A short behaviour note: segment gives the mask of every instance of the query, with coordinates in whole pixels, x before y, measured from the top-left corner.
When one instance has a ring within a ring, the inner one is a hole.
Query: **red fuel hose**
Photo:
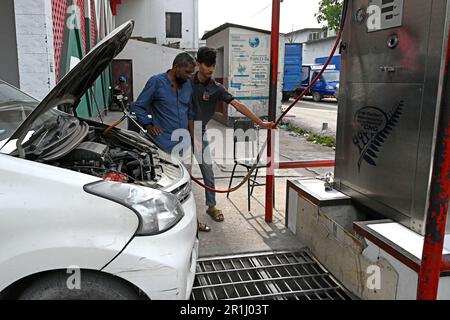
[[[276,128],[281,122],[281,121],[287,114],[298,102],[314,85],[320,78],[330,63],[339,45],[343,33],[348,7],[349,0],[344,0],[340,26],[339,32],[336,41],[332,50],[327,60],[322,69],[316,77],[311,83],[296,99],[286,110],[275,123]],[[191,179],[200,186],[210,191],[217,193],[231,193],[237,190],[245,184],[250,178],[254,171],[257,167],[260,161],[260,159],[267,144],[267,140],[258,155],[258,156],[255,164],[246,176],[242,182],[235,187],[228,190],[218,190],[207,186],[198,179],[191,175]]]
[[[333,49],[330,54],[327,60],[322,69],[307,88],[298,96],[295,100],[286,110],[275,123],[275,128],[279,125],[281,121],[288,113],[299,101],[305,94],[309,92],[314,85],[320,78],[327,68],[331,61],[339,45],[340,41],[342,37],[343,29],[344,24],[342,22],[341,28],[336,39]],[[261,149],[261,151],[258,155],[257,159],[254,166],[252,168],[241,183],[234,187],[228,190],[218,190],[210,187],[206,185],[198,179],[191,175],[191,179],[200,186],[210,191],[221,194],[226,193],[231,193],[241,188],[250,178],[257,167],[260,161],[263,152],[267,144],[267,140]],[[345,13],[343,18],[345,20]],[[344,3],[344,7],[347,6]],[[346,10],[344,8],[344,13]]]
[[[287,114],[298,102],[305,94],[309,92],[309,91],[321,77],[322,75],[329,65],[336,51],[340,41],[342,37],[343,30],[341,29],[337,37],[335,44],[331,53],[322,69],[316,77],[311,83],[296,99],[286,110],[280,117],[276,122],[276,126],[278,126],[283,118],[287,115]]]

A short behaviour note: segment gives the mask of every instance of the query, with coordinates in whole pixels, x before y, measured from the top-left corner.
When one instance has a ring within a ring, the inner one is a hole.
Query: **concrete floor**
[[[275,209],[273,215],[273,223],[267,224],[265,220],[264,191],[266,189],[262,187],[255,189],[254,195],[251,199],[251,211],[249,212],[247,208],[247,188],[245,187],[230,195],[228,200],[225,195],[217,195],[217,207],[223,211],[225,217],[225,221],[221,223],[214,222],[205,212],[206,208],[203,204],[205,200],[204,192],[200,187],[196,186],[194,190],[197,206],[197,212],[200,221],[208,224],[213,230],[209,233],[200,233],[200,246],[199,253],[200,257],[205,257],[251,253],[290,250],[296,250],[304,247],[285,226],[284,212],[285,208],[285,192],[277,192],[276,203]],[[276,180],[276,190],[286,189],[286,178]],[[221,189],[226,189],[228,185],[228,179],[221,179],[216,182],[216,186]]]
[[[231,194],[228,200],[225,194],[217,194],[217,207],[223,211],[226,220],[221,223],[214,222],[206,213],[204,190],[195,184],[193,189],[197,205],[197,211],[199,220],[209,225],[213,230],[209,233],[199,233],[200,241],[199,257],[206,257],[274,251],[295,250],[303,248],[303,244],[299,242],[295,236],[285,225],[286,180],[291,179],[304,179],[313,178],[324,174],[333,169],[327,168],[322,168],[311,170],[304,169],[296,170],[276,170],[275,205],[272,224],[265,223],[265,187],[255,187],[254,195],[251,199],[251,213],[247,208],[247,189],[246,185],[235,193]],[[284,161],[326,159],[334,159],[334,150],[309,143],[302,137],[292,137],[286,131],[280,130],[280,141],[279,160]],[[214,167],[216,178],[216,187],[221,190],[227,189],[233,165],[232,155],[224,157],[222,153],[218,152],[215,158],[217,162]],[[107,123],[111,123],[120,117],[120,113],[110,112],[102,118]],[[226,130],[224,126],[212,120],[209,129]],[[195,177],[202,178],[198,166],[194,164],[192,172]],[[242,177],[247,171],[242,166],[235,175]],[[261,182],[265,182],[265,175],[264,170],[259,175]],[[236,178],[232,185],[237,185],[243,178]],[[121,129],[127,127],[125,122],[120,125]]]
[[[285,119],[285,121],[290,122],[301,128],[317,135],[336,136],[337,123],[338,105],[334,99],[326,99],[319,103],[313,101],[308,96],[298,102],[295,107],[292,108]],[[292,99],[288,102],[282,103],[285,110],[295,101]],[[324,123],[328,128],[324,130]]]

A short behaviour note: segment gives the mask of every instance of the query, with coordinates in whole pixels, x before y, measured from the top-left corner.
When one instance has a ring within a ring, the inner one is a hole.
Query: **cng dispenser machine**
[[[337,135],[335,178],[332,191],[326,191],[322,181],[288,180],[288,192],[286,221],[288,226],[324,265],[349,289],[357,296],[364,299],[415,299],[422,255],[438,122],[441,108],[448,108],[450,89],[444,86],[448,79],[450,12],[450,0],[351,0],[348,5],[346,20],[341,46],[341,72]],[[443,272],[439,284],[439,298],[450,299],[450,279]],[[368,282],[374,274],[366,270],[378,270],[381,274],[375,289]],[[447,223],[445,244],[444,255],[450,253],[450,227]]]

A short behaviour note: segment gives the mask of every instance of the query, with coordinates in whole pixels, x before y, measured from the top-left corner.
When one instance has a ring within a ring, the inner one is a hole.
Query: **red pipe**
[[[111,8],[113,16],[116,16],[117,14],[117,0],[111,0]]]
[[[280,169],[295,169],[312,168],[333,167],[335,167],[336,162],[333,160],[319,160],[317,161],[310,161],[288,162],[284,162],[278,163],[277,168]]]
[[[112,0],[110,1],[111,7],[111,8],[113,16],[116,16],[117,14],[117,6],[120,4],[122,4],[122,0]]]
[[[277,87],[278,72],[279,50],[279,36],[280,14],[280,0],[273,0],[272,5],[272,17],[271,40],[271,52],[270,63],[271,67],[270,78],[269,118],[269,121],[276,121]],[[266,223],[271,223],[273,219],[274,189],[275,180],[274,173],[275,158],[274,155],[274,134],[273,130],[268,130],[268,148],[267,153],[268,167],[266,177],[266,197],[265,206],[266,210],[265,219]]]
[[[440,275],[443,265],[443,251],[450,193],[450,84],[448,70],[450,58],[450,29],[447,45],[447,55],[440,112],[435,153],[433,163],[433,169],[429,199],[429,206],[427,216],[425,239],[418,286],[417,300],[436,300],[439,286]],[[444,264],[444,267],[449,267]]]
[[[295,100],[285,111],[281,116],[276,123],[276,127],[277,126],[281,123],[281,121],[289,112],[300,100],[304,95],[310,91],[310,90],[316,83],[320,78],[327,68],[331,61],[339,45],[343,33],[343,29],[341,29],[338,34],[337,38],[331,53],[324,65],[322,69],[319,73],[310,84]]]
[[[276,103],[277,87],[278,51],[274,52],[274,48],[279,47],[279,19],[280,3],[274,0],[273,11],[273,18],[272,22],[275,26],[271,27],[277,29],[278,33],[272,32],[271,36],[272,42],[277,42],[277,46],[272,45],[271,56],[271,73],[269,109],[269,119],[271,120],[276,118]],[[268,223],[272,222],[274,197],[274,165],[270,160],[273,158],[274,148],[273,149],[274,133],[269,129],[267,142],[268,152],[268,159],[269,169],[267,170],[266,181],[266,220]],[[336,40],[334,47],[328,59],[320,72],[307,88],[302,92],[292,104],[280,117],[276,122],[276,127],[286,115],[296,104],[312,87],[315,84],[326,69],[334,55],[341,39],[345,22],[348,0],[344,0],[343,11],[341,23],[341,29]],[[250,177],[250,173],[238,186],[228,190],[218,190],[207,186],[196,178],[191,175],[193,181],[205,189],[218,193],[230,193],[239,189]],[[277,57],[275,67],[272,54]],[[334,166],[334,165],[325,164],[325,167]],[[256,164],[251,171],[252,173],[256,168]],[[258,163],[261,155],[263,154],[258,154]],[[265,146],[261,151],[262,152],[264,150]]]

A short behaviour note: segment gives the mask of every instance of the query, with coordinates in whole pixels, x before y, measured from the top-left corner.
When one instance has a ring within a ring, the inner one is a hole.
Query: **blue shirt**
[[[161,128],[163,132],[160,136],[154,137],[156,141],[163,150],[170,152],[180,141],[171,141],[172,133],[177,129],[188,129],[188,120],[194,120],[194,115],[192,105],[192,96],[193,90],[191,81],[186,82],[175,93],[167,73],[152,76],[148,81],[144,89],[135,102],[133,111],[136,114],[137,120],[144,128],[150,124]],[[152,120],[147,116],[152,115]]]

